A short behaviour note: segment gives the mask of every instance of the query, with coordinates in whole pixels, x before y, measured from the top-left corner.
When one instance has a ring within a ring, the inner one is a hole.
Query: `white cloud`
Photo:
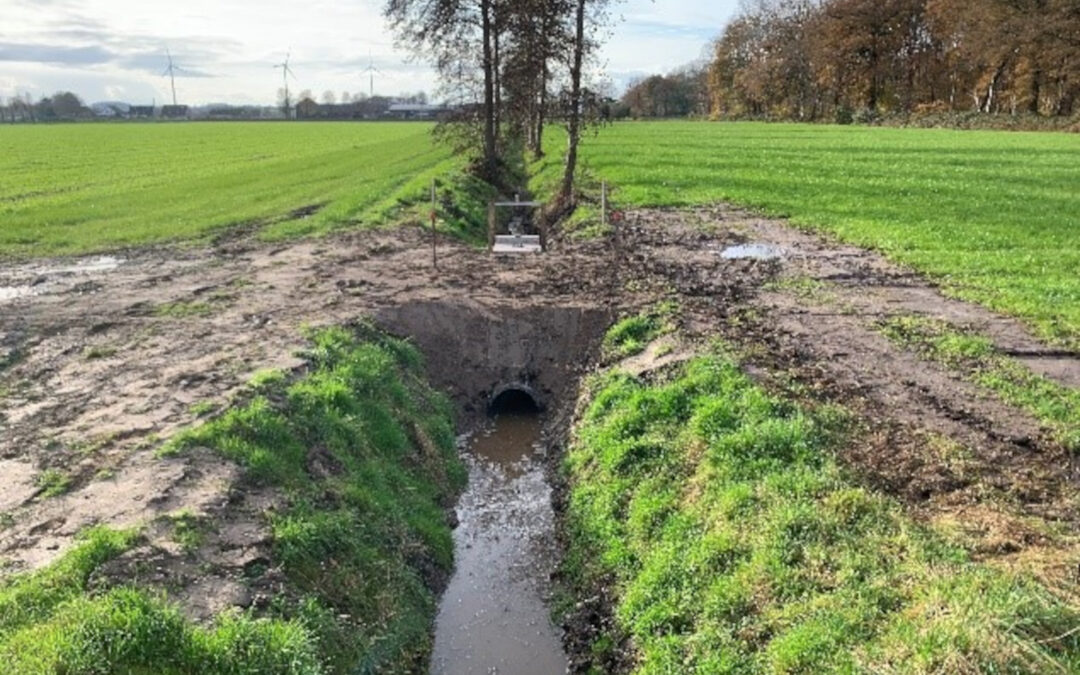
[[[370,55],[382,74],[376,77],[376,92],[389,95],[435,87],[432,70],[413,61],[408,53],[397,48],[381,14],[383,0],[231,0],[188,0],[171,4],[141,0],[0,0],[3,31],[0,35],[0,96],[27,90],[38,96],[61,88],[74,90],[90,102],[120,93],[138,103],[171,99],[168,79],[162,76],[167,46],[183,71],[176,84],[180,102],[233,101],[239,103],[264,103],[272,101],[282,81],[274,68],[291,48],[296,90],[368,91],[369,84],[364,72]],[[615,26],[601,59],[612,78],[621,85],[630,74],[668,71],[699,56],[704,45],[717,34],[734,10],[735,0],[696,2],[685,0],[630,0],[614,8],[626,19]]]

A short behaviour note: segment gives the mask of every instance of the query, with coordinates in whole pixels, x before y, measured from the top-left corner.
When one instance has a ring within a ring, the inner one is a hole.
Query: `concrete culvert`
[[[519,384],[504,385],[496,390],[489,400],[488,409],[488,414],[492,416],[504,414],[540,413],[543,409],[543,404],[538,394],[529,385]]]

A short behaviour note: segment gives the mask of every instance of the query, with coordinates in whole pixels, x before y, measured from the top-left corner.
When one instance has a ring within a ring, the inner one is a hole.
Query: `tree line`
[[[703,117],[709,115],[710,103],[708,84],[708,71],[705,67],[688,66],[669,75],[655,75],[645,78],[640,78],[631,82],[615,113],[616,118],[631,117],[638,118]]]
[[[1001,114],[1064,118],[1080,113],[1080,0],[748,0],[712,46],[708,61],[667,75],[656,75],[633,82],[622,99],[616,116],[663,117],[771,118],[810,121],[871,121],[879,116],[962,113]]]
[[[749,116],[814,120],[886,113],[968,112],[1069,116],[1078,111],[1077,98],[1080,93],[1080,2],[1076,0],[755,0],[747,3],[717,41],[708,74],[708,94],[714,116]]]
[[[29,122],[44,121],[73,120],[91,117],[93,112],[86,107],[80,98],[72,92],[62,91],[49,96],[45,96],[35,102],[30,94],[12,96],[6,100],[0,98],[0,122],[6,121],[13,123],[21,121]]]
[[[442,96],[456,113],[439,127],[439,133],[464,150],[475,149],[479,158],[477,172],[497,184],[508,163],[510,153],[523,146],[537,158],[542,156],[546,126],[555,121],[566,126],[568,138],[564,171],[556,202],[567,209],[573,205],[578,146],[588,123],[611,112],[585,74],[589,60],[595,55],[614,0],[386,0],[385,13],[400,43],[430,61],[439,75]]]

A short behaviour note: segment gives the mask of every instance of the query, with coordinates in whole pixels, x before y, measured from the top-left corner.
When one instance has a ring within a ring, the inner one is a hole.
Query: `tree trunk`
[[[548,67],[546,58],[542,68],[542,74],[540,83],[539,102],[536,119],[535,135],[534,158],[538,160],[544,156],[543,145],[544,128],[546,121],[547,91]]]
[[[997,86],[1004,73],[1006,62],[1002,62],[997,68],[988,84],[986,94],[980,106],[980,111],[984,113],[988,113],[992,112],[996,93]]]
[[[586,0],[577,0],[575,38],[573,61],[571,72],[571,107],[568,128],[568,150],[559,200],[563,205],[571,206],[574,199],[574,187],[583,112],[582,91],[582,77],[585,42],[585,8]]]
[[[494,21],[492,27],[493,60],[492,67],[494,95],[494,109],[493,114],[496,143],[498,143],[501,137],[502,100],[501,63],[500,27],[497,21]]]
[[[1028,110],[1031,114],[1040,115],[1041,85],[1042,73],[1040,69],[1035,69],[1032,74],[1031,90],[1030,93],[1031,99],[1029,103]]]
[[[494,109],[494,76],[493,69],[491,0],[481,0],[483,56],[484,86],[484,104],[483,108],[484,124],[484,166],[487,179],[495,179],[497,172],[496,136]]]
[[[876,47],[870,51],[870,66],[869,89],[866,102],[867,109],[871,111],[876,111],[878,104],[878,55]]]
[[[1062,117],[1070,115],[1074,106],[1074,95],[1068,86],[1067,78],[1063,75],[1059,82],[1059,92],[1058,101],[1056,107],[1056,115]]]

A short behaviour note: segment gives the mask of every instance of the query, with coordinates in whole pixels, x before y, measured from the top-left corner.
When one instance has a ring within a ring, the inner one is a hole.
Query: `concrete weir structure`
[[[417,302],[382,309],[376,316],[376,322],[390,332],[409,337],[426,356],[431,383],[451,395],[465,415],[486,415],[501,397],[516,392],[526,395],[543,411],[557,402],[571,400],[577,383],[595,352],[610,321],[609,311],[594,306],[566,305],[489,304],[475,300],[463,299],[456,302]]]
[[[533,253],[540,253],[544,251],[540,235],[496,235],[494,243],[492,247],[492,253],[498,254]]]

